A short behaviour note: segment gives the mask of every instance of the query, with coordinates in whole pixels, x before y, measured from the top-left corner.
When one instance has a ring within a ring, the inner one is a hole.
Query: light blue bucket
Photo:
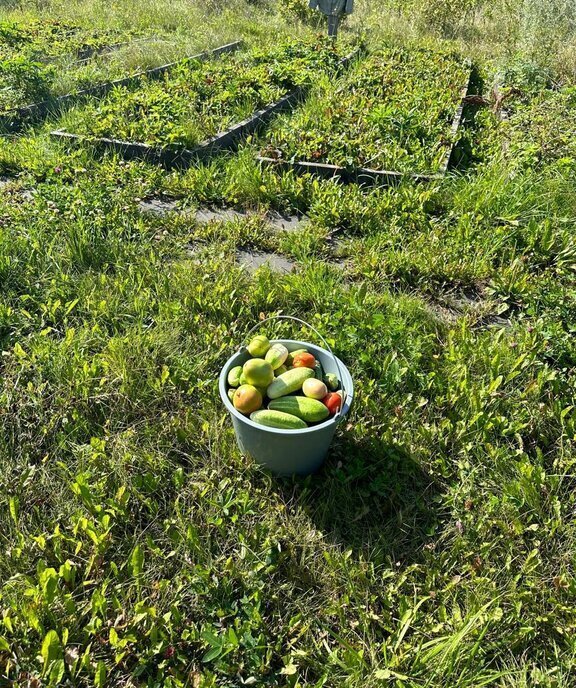
[[[253,458],[256,462],[278,475],[307,475],[319,469],[325,459],[337,428],[349,412],[352,404],[354,391],[353,381],[347,368],[332,352],[324,339],[317,333],[326,346],[324,349],[306,342],[293,340],[271,340],[284,344],[290,352],[305,348],[319,360],[325,372],[337,374],[341,384],[343,399],[342,407],[339,413],[324,422],[302,430],[290,430],[271,428],[257,424],[235,409],[227,394],[227,373],[235,366],[242,365],[251,357],[245,346],[228,360],[222,370],[219,380],[219,389],[222,402],[231,416],[238,445],[242,453]],[[290,316],[279,316],[270,319],[287,319],[304,322]],[[261,326],[263,321],[250,332]]]

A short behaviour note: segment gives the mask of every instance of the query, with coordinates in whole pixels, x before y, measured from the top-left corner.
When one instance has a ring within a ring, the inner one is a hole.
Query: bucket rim
[[[237,411],[228,398],[227,389],[227,376],[232,359],[244,352],[245,346],[228,358],[221,370],[219,378],[219,390],[221,398],[227,411],[233,416],[251,427],[278,435],[285,435],[289,436],[307,434],[320,430],[324,430],[331,426],[337,426],[349,413],[353,399],[354,393],[353,379],[346,365],[337,357],[321,347],[311,343],[299,340],[283,339],[274,339],[269,342],[274,343],[297,345],[301,348],[313,348],[328,356],[332,356],[336,359],[344,374],[349,377],[351,384],[346,386],[346,397],[340,414],[305,429],[288,429],[274,428],[255,423],[249,417]]]

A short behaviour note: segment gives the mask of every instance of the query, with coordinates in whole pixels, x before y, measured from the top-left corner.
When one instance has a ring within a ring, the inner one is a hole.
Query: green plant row
[[[42,60],[71,55],[76,55],[80,56],[88,50],[95,50],[125,39],[134,32],[121,32],[117,30],[101,30],[87,29],[69,24],[56,21],[33,21],[22,23],[4,21],[0,23],[0,53],[7,55],[25,55],[32,59]]]
[[[124,73],[121,65],[101,65],[97,58],[84,63],[75,62],[80,58],[116,42],[132,38],[134,34],[129,32],[88,30],[57,22],[32,22],[25,24],[2,22],[0,26],[0,112],[26,106],[53,96],[61,95],[65,92],[89,86],[94,79],[102,80],[111,79]]]
[[[21,55],[0,58],[0,112],[27,105],[31,102],[42,100],[50,94],[50,88],[55,76],[55,70],[54,66],[44,64]]]
[[[122,56],[112,59],[102,56],[82,62],[74,63],[44,63],[24,55],[13,55],[0,60],[0,113],[5,113],[17,108],[26,107],[52,97],[56,97],[101,83],[125,76],[135,68],[128,70]]]
[[[446,152],[451,125],[467,74],[467,68],[459,58],[453,54],[422,49],[391,49],[376,53],[359,63],[355,69],[342,77],[335,87],[332,81],[325,79],[312,96],[293,116],[280,119],[267,138],[264,154],[285,159],[302,160],[346,166],[426,173],[437,170]]]
[[[64,127],[75,133],[98,137],[112,137],[155,145],[164,144],[191,147],[208,137],[249,116],[259,109],[277,100],[298,86],[307,84],[319,70],[333,71],[343,55],[323,38],[307,42],[288,42],[269,50],[256,49],[240,54],[228,55],[206,63],[188,62],[166,74],[162,80],[116,88],[106,99],[93,101],[63,117]]]

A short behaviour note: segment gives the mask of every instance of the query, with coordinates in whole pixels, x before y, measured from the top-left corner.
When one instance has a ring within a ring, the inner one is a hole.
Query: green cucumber
[[[250,419],[254,422],[269,427],[283,429],[304,429],[308,427],[305,421],[291,414],[273,410],[259,410],[254,412],[250,415]]]
[[[276,399],[300,390],[305,380],[314,376],[314,371],[308,368],[296,368],[286,372],[279,376],[268,386],[266,394],[271,399]]]
[[[294,415],[303,420],[311,423],[323,421],[331,414],[328,409],[321,401],[301,396],[292,396],[290,397],[285,397],[271,401],[268,406],[269,409]]]
[[[323,368],[321,364],[317,359],[316,362],[314,370],[315,376],[319,381],[323,381],[324,375],[324,373]]]
[[[279,368],[283,365],[287,358],[289,354],[288,350],[283,344],[277,343],[272,345],[265,355],[265,359],[272,367],[275,370]]]
[[[339,381],[337,375],[333,373],[328,373],[324,376],[323,380],[329,390],[333,392],[338,390],[339,386]]]
[[[227,377],[227,381],[229,386],[235,388],[241,385],[240,380],[242,373],[242,366],[236,366],[230,370]]]

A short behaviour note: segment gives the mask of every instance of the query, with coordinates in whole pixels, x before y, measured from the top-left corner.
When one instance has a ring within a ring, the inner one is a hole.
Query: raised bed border
[[[51,136],[74,143],[86,142],[99,150],[113,150],[127,160],[139,159],[161,165],[169,169],[189,167],[196,163],[207,159],[222,150],[234,150],[241,139],[253,133],[266,124],[278,114],[293,109],[298,102],[306,96],[309,87],[305,85],[296,88],[275,102],[253,113],[250,117],[207,139],[191,149],[178,149],[129,141],[106,138],[93,138],[58,130],[51,131]],[[353,52],[341,59],[336,69],[337,74],[348,67],[352,60],[360,54],[362,48],[356,48]]]
[[[55,65],[68,58],[73,65],[82,64],[89,61],[93,58],[111,53],[130,43],[130,41],[121,41],[123,42],[110,43],[99,46],[86,47],[75,54],[71,53],[41,58],[40,62],[47,65]]]
[[[95,58],[111,55],[125,48],[142,44],[160,42],[167,39],[156,36],[146,36],[139,38],[135,38],[131,40],[104,45],[97,48],[88,48],[80,53],[79,57],[72,62],[73,65],[81,65],[86,63]]]
[[[369,168],[347,168],[330,164],[301,161],[292,162],[286,160],[257,156],[256,160],[266,166],[273,167],[286,171],[292,170],[298,175],[310,174],[318,176],[324,179],[334,179],[346,184],[355,183],[366,186],[377,185],[391,185],[400,183],[404,179],[408,178],[418,181],[429,181],[441,179],[443,175],[439,173],[433,174],[404,173],[390,170],[377,170]]]
[[[187,62],[198,61],[206,61],[221,54],[231,53],[240,49],[244,43],[242,39],[228,44],[154,68],[135,73],[119,79],[102,83],[92,87],[49,99],[33,104],[14,109],[0,115],[0,127],[11,131],[24,120],[38,119],[55,110],[87,97],[101,97],[115,88],[132,84],[144,78],[151,80],[159,78],[167,72],[176,67]]]
[[[450,128],[450,144],[442,160],[438,172],[422,173],[401,172],[389,170],[377,170],[369,168],[348,168],[340,166],[303,160],[292,162],[288,160],[276,159],[258,155],[255,159],[264,166],[273,167],[286,171],[292,170],[298,175],[310,174],[318,176],[324,179],[333,179],[345,184],[356,183],[363,186],[388,186],[398,184],[402,181],[408,179],[419,182],[427,182],[442,179],[447,173],[451,165],[456,145],[456,137],[462,122],[466,98],[471,85],[473,69],[471,62],[467,59],[464,64],[467,70],[465,81],[459,93],[459,102]]]

